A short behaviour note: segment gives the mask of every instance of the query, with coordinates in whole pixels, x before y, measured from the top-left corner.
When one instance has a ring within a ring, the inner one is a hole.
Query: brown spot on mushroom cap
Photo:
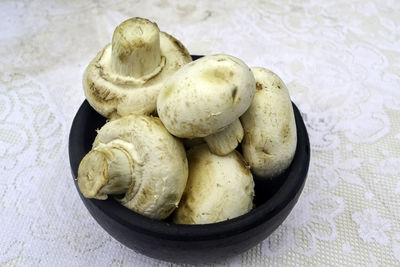
[[[232,100],[235,104],[237,101],[236,97],[237,97],[238,88],[236,85],[232,90]]]
[[[282,142],[284,143],[289,138],[290,134],[290,128],[288,124],[284,124],[282,127],[281,132],[280,130],[280,135],[282,138]]]
[[[267,155],[271,155],[271,154],[267,148],[266,147],[262,147],[261,150],[261,151]]]
[[[228,81],[226,77],[224,72],[217,69],[213,72],[214,77],[225,81]]]
[[[258,90],[262,90],[263,88],[262,84],[258,82],[256,82],[256,89]]]
[[[230,81],[226,74],[230,73],[229,72],[227,69],[223,68],[211,68],[204,71],[202,75],[204,80],[207,81],[211,83],[215,83],[219,84],[224,83],[230,83]]]
[[[163,101],[169,97],[174,89],[175,84],[170,84],[160,92],[160,99]]]

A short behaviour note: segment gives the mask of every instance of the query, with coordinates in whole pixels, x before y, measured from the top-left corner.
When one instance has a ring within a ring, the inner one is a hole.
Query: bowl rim
[[[90,112],[95,112],[86,100],[85,100],[80,107],[73,120],[71,127],[69,138],[69,157],[71,170],[74,182],[79,195],[87,208],[92,213],[91,209],[99,211],[110,220],[117,221],[119,224],[151,236],[160,237],[164,239],[180,241],[188,240],[192,241],[197,240],[209,240],[219,239],[229,235],[237,234],[251,229],[276,216],[287,206],[293,201],[296,203],[305,183],[308,171],[310,160],[310,147],[308,134],[299,110],[293,102],[293,111],[295,116],[297,135],[297,143],[295,155],[291,164],[288,169],[286,179],[281,186],[269,200],[253,209],[249,212],[238,217],[217,223],[197,225],[180,225],[165,221],[154,220],[134,212],[125,207],[110,197],[106,200],[86,199],[81,193],[77,184],[77,170],[81,159],[77,160],[75,156],[77,143],[76,141],[79,122],[85,119],[89,119]]]

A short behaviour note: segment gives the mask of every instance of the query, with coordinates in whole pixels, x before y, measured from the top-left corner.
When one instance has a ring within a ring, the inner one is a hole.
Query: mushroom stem
[[[236,148],[238,144],[243,140],[244,132],[240,120],[236,119],[235,121],[223,130],[214,134],[204,137],[204,138],[208,145],[211,152],[217,155],[223,156],[228,154]]]
[[[125,194],[134,181],[133,172],[133,161],[131,155],[119,143],[127,143],[123,141],[119,140],[105,144],[101,144],[89,152],[83,159],[78,170],[78,185],[83,195],[88,198],[107,199],[107,194]]]
[[[124,76],[130,76],[135,78],[139,78],[150,74],[157,70],[161,63],[162,59],[160,49],[160,44],[159,29],[157,24],[153,23],[146,19],[136,17],[127,20],[123,22],[115,29],[112,40],[112,45],[111,68],[117,73]]]

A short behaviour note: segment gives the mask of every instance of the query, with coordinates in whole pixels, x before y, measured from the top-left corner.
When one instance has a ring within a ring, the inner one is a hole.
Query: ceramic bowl
[[[261,180],[255,177],[255,208],[246,214],[230,220],[218,223],[203,225],[177,225],[168,220],[158,221],[147,218],[124,207],[112,198],[106,200],[86,199],[80,192],[76,180],[79,163],[86,153],[90,150],[98,129],[105,123],[106,119],[97,113],[85,100],[74,118],[69,137],[69,156],[73,180],[83,203],[96,221],[114,238],[126,246],[136,251],[151,257],[167,261],[189,263],[200,263],[215,262],[241,253],[251,248],[266,238],[285,220],[297,201],[305,183],[310,159],[310,149],[308,135],[298,108],[293,104],[297,130],[298,141],[295,156],[289,168],[279,177],[273,180]]]

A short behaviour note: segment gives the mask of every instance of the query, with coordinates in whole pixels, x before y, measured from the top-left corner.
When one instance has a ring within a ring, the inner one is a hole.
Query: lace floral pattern
[[[376,210],[368,209],[361,212],[357,212],[352,215],[353,221],[357,223],[359,227],[358,231],[359,235],[363,240],[364,242],[369,243],[375,241],[379,244],[383,245],[387,245],[389,243],[389,239],[386,233],[391,230],[391,225],[389,220],[383,219],[378,216],[378,212]]]
[[[318,241],[331,241],[337,238],[336,226],[334,220],[337,215],[343,212],[344,206],[343,199],[329,193],[328,184],[320,181],[321,174],[312,172],[309,175],[309,179],[306,185],[306,189],[301,196],[297,205],[282,225],[268,238],[263,242],[264,252],[267,257],[276,257],[281,255],[290,250],[307,256],[311,256],[315,254],[317,250]],[[317,169],[311,164],[311,170]]]
[[[286,82],[292,98],[301,111],[309,133],[312,150],[312,161],[305,188],[294,209],[282,225],[263,242],[247,252],[221,262],[221,265],[276,266],[396,266],[400,265],[400,116],[400,32],[399,1],[392,0],[318,1],[313,0],[251,1],[208,1],[186,2],[170,0],[160,1],[94,1],[76,2],[57,0],[50,5],[44,0],[30,1],[1,1],[0,37],[3,44],[0,48],[0,177],[0,215],[2,219],[0,249],[0,266],[30,265],[35,266],[71,265],[138,266],[169,265],[131,251],[114,240],[99,227],[84,208],[71,181],[67,151],[68,133],[73,117],[84,98],[81,82],[82,73],[87,64],[104,45],[110,41],[114,27],[128,17],[141,16],[156,21],[160,28],[181,40],[192,54],[226,53],[239,57],[251,66],[263,66],[275,72]]]

